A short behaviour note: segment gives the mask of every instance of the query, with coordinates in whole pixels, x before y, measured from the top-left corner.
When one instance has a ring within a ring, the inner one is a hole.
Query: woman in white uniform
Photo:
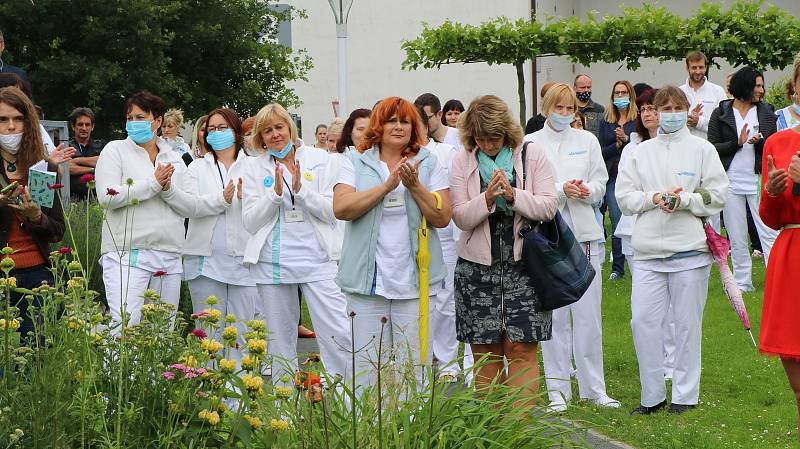
[[[580,397],[601,406],[619,407],[619,402],[607,395],[604,376],[601,311],[602,286],[601,263],[603,256],[604,231],[596,219],[593,205],[603,198],[608,177],[598,140],[592,133],[570,127],[577,109],[577,101],[573,88],[563,83],[557,83],[548,90],[543,100],[542,113],[547,117],[544,128],[524,137],[545,149],[554,171],[560,212],[578,240],[584,247],[597,274],[589,288],[577,303],[552,311],[552,339],[542,342],[544,368],[551,411],[564,411],[572,397],[570,377],[573,355]]]
[[[660,88],[653,102],[658,111],[660,128],[658,136],[640,143],[621,168],[616,185],[616,197],[623,213],[629,215],[638,214],[633,230],[632,243],[635,259],[632,288],[632,331],[639,367],[641,390],[640,404],[633,414],[650,414],[666,406],[666,386],[664,376],[664,331],[662,325],[671,307],[675,326],[675,363],[672,384],[671,413],[683,413],[698,404],[701,363],[702,317],[708,291],[708,281],[713,260],[708,250],[703,219],[719,212],[724,205],[728,187],[728,179],[713,144],[703,139],[692,135],[686,125],[689,103],[684,93],[674,85]]]
[[[119,333],[121,324],[129,326],[140,322],[145,289],[155,289],[164,302],[177,307],[179,301],[184,239],[184,218],[196,214],[198,204],[180,188],[186,168],[180,154],[155,134],[162,124],[165,108],[163,100],[150,92],[142,91],[131,96],[126,103],[126,122],[127,139],[109,142],[99,156],[96,167],[96,187],[98,200],[107,210],[106,223],[102,230],[101,259],[106,295],[115,332]]]
[[[418,112],[413,104],[398,97],[390,97],[381,101],[372,112],[369,126],[357,150],[346,153],[334,194],[334,208],[337,218],[347,221],[337,283],[346,294],[349,309],[353,315],[355,348],[364,348],[356,357],[356,381],[360,390],[375,383],[379,343],[382,335],[382,361],[387,364],[391,355],[395,356],[396,365],[403,370],[413,368],[416,379],[421,381],[419,327],[419,270],[415,258],[419,245],[418,231],[423,215],[427,221],[431,259],[429,267],[429,294],[432,299],[439,293],[446,271],[436,228],[446,227],[451,221],[451,212],[447,174],[435,155],[424,147],[425,135]]]
[[[305,145],[298,137],[296,125],[286,110],[277,103],[263,107],[257,114],[253,131],[253,147],[263,154],[248,160],[244,175],[243,214],[244,228],[253,235],[246,244],[244,264],[253,264],[251,271],[260,295],[256,308],[256,314],[265,320],[270,339],[269,352],[272,357],[273,380],[277,383],[283,373],[293,375],[297,367],[297,325],[300,315],[298,289],[308,306],[324,366],[329,375],[347,375],[351,339],[344,296],[335,283],[339,250],[336,244],[336,220],[333,214],[332,191],[336,174],[330,167],[331,158],[326,151]]]
[[[243,229],[241,193],[243,171],[248,157],[243,148],[242,125],[236,113],[228,108],[219,108],[209,113],[204,132],[205,145],[212,150],[189,165],[184,189],[199,201],[208,203],[205,215],[190,217],[184,252],[184,278],[188,283],[195,314],[210,307],[221,311],[224,316],[233,315],[237,318],[238,342],[241,348],[245,343],[244,335],[247,330],[245,322],[254,318],[258,291],[248,268],[243,265],[242,258],[249,234]],[[233,348],[231,352],[233,358],[240,362],[239,349]],[[212,294],[219,301],[214,305],[208,305],[207,300]],[[213,337],[220,339],[221,327]]]

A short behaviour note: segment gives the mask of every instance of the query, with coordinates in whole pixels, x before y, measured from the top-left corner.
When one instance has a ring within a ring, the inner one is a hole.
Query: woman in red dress
[[[763,310],[760,332],[760,350],[764,354],[780,356],[800,411],[800,327],[796,324],[800,313],[800,304],[796,291],[796,277],[800,269],[800,195],[794,195],[800,188],[800,126],[769,136],[764,147],[763,172],[768,174],[763,180],[760,205],[760,215],[765,225],[780,231],[772,250],[766,275]],[[795,84],[800,83],[800,58],[795,63]],[[800,438],[800,419],[798,425],[798,438]]]

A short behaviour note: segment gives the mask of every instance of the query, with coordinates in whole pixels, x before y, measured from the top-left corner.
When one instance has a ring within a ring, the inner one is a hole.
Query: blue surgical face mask
[[[228,148],[234,145],[235,141],[234,135],[231,129],[229,127],[228,129],[220,130],[209,132],[206,138],[208,143],[214,151],[220,151]]]
[[[152,121],[132,121],[130,120],[126,122],[126,131],[129,138],[137,144],[143,144],[152,140],[154,136],[151,126],[152,126]]]
[[[619,98],[615,98],[613,101],[614,106],[620,109],[624,110],[628,108],[630,104],[630,98],[628,97],[623,97]]]
[[[574,120],[575,116],[576,115],[572,114],[566,116],[559,114],[555,112],[551,112],[548,117],[549,122],[551,127],[555,130],[560,132],[570,127],[570,126]]]
[[[659,125],[662,131],[666,133],[673,133],[683,128],[687,122],[687,111],[681,111],[677,112],[659,112]]]
[[[279,159],[283,159],[286,157],[293,147],[293,143],[291,141],[287,143],[287,144],[283,149],[279,151],[274,151],[276,150],[269,149],[269,154]]]

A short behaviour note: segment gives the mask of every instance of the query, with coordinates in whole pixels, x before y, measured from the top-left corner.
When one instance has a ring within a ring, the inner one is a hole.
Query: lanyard
[[[295,208],[294,193],[293,195],[292,189],[291,187],[282,174],[281,176],[284,183],[289,193],[291,202],[292,204],[292,210],[296,209]],[[273,161],[277,164],[277,160],[273,155],[272,157]]]
[[[224,179],[223,181],[223,176],[221,172],[221,170],[219,166],[219,162],[215,160],[215,164],[218,171],[220,182],[221,180],[221,185],[224,191],[225,186]]]

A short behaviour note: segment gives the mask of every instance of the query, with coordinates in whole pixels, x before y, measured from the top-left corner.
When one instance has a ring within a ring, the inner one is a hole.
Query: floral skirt
[[[542,311],[541,304],[521,263],[513,261],[513,220],[503,220],[502,224],[493,222],[492,241],[494,257],[490,266],[483,265],[459,258],[455,269],[454,290],[456,314],[456,328],[458,340],[466,343],[477,344],[501,344],[504,332],[512,342],[537,342],[551,339],[552,330],[552,311]]]

